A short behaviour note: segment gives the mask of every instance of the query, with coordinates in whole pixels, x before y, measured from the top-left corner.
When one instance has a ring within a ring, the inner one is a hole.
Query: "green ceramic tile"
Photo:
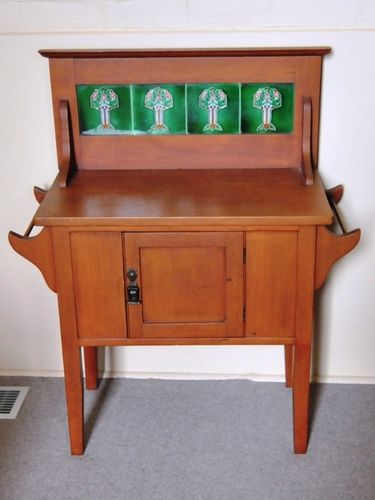
[[[226,83],[183,84],[77,85],[77,98],[81,133],[88,135],[161,134],[231,134],[246,133],[255,134],[288,133],[293,132],[294,120],[294,84],[290,83]]]
[[[236,134],[240,132],[239,104],[240,86],[238,83],[225,84],[215,83],[206,83],[204,84],[187,84],[187,91],[188,123],[188,132],[195,134]]]
[[[130,93],[130,85],[109,85],[80,85],[76,86],[80,128],[81,133],[87,135],[104,135],[131,134],[133,129],[132,124]],[[105,116],[105,111],[100,111],[100,104],[99,102],[101,95],[107,103],[109,107],[109,115]]]
[[[185,85],[163,84],[139,84],[131,86],[134,120],[134,133],[165,134],[186,134],[185,119]]]
[[[262,134],[279,133],[292,133],[294,124],[294,84],[290,83],[269,83],[250,83],[242,84],[241,93],[241,127],[242,133]],[[272,111],[271,123],[274,125],[274,130],[272,126],[268,128],[262,127],[263,119],[263,113],[262,109],[257,109],[254,104],[261,107],[262,102],[264,102],[264,91],[258,94],[259,98],[254,103],[254,97],[259,89],[263,89],[267,86],[269,90],[268,101],[276,107]]]

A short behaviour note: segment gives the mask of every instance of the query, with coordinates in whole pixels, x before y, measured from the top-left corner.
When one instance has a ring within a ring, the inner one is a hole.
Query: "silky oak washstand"
[[[78,456],[84,452],[82,349],[88,390],[97,388],[97,348],[103,346],[204,345],[284,345],[286,385],[293,390],[294,453],[306,453],[308,442],[308,414],[314,291],[323,284],[333,263],[354,248],[360,237],[359,229],[347,233],[342,225],[339,236],[331,231],[343,190],[341,185],[326,191],[317,170],[322,59],[331,50],[326,47],[302,48],[191,50],[41,50],[41,55],[49,59],[59,172],[49,191],[33,188],[40,205],[24,235],[9,232],[11,247],[39,268],[49,288],[58,294],[71,453]],[[38,235],[30,235],[34,226],[43,227]]]

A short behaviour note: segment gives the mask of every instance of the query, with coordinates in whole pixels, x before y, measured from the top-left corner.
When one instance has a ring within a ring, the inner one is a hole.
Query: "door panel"
[[[97,338],[101,339],[112,338],[126,338],[126,326],[122,247],[121,233],[103,232],[72,232],[70,236],[72,261],[78,330],[80,338]]]
[[[142,271],[142,288],[143,318],[146,323],[204,322],[209,320],[213,322],[225,321],[226,315],[225,278],[225,247],[195,247],[191,248],[143,248],[140,257],[140,267]],[[161,290],[165,290],[164,300],[160,300]],[[172,297],[178,292],[178,297]]]
[[[138,272],[138,279],[137,283],[140,288],[140,304],[127,304],[129,324],[129,338],[192,337],[234,337],[243,335],[242,306],[243,302],[242,265],[243,233],[128,233],[124,235],[126,268],[136,268]]]
[[[297,253],[298,231],[281,231],[273,230],[271,231],[256,231],[248,232],[246,238],[246,336],[273,337],[289,337],[294,336],[297,266]]]

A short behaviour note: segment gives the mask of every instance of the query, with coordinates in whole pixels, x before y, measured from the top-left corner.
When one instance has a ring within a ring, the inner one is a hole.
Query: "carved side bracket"
[[[344,189],[343,185],[338,185],[325,191],[327,198],[336,219],[341,229],[343,234],[347,233],[343,222],[338,212],[337,205],[340,201],[341,200],[343,195]]]
[[[60,188],[65,188],[67,185],[73,169],[74,167],[74,159],[73,138],[69,105],[69,103],[66,99],[59,102],[59,115],[61,130],[60,129],[61,137],[61,154],[59,158],[59,172],[58,183]]]
[[[34,264],[41,272],[48,286],[52,291],[56,292],[56,285],[54,265],[52,243],[50,228],[44,228],[38,235],[31,237],[20,235],[12,231],[10,231],[8,236],[9,242],[13,249],[22,256]]]
[[[325,281],[329,271],[333,264],[339,259],[351,251],[356,246],[360,239],[361,232],[359,228],[343,235],[336,235],[324,226],[319,226],[317,230],[317,246],[316,259],[315,282],[315,290],[321,287]]]
[[[318,226],[317,231],[317,244],[316,257],[315,280],[315,289],[320,288],[325,281],[332,265],[339,259],[351,251],[359,242],[361,234],[361,230],[357,228],[353,231],[347,232],[337,210],[336,204],[341,200],[343,193],[343,186],[339,185],[326,191],[327,197],[336,219],[341,228],[343,234],[339,235],[332,233],[326,226]]]
[[[303,110],[302,133],[302,171],[306,185],[312,185],[314,182],[313,170],[312,149],[312,103],[310,97],[303,97]]]
[[[327,197],[330,202],[332,201],[333,203],[338,204],[342,198],[344,190],[343,184],[342,186],[341,184],[336,186],[325,191]]]
[[[33,190],[35,198],[39,204],[42,202],[47,192],[47,191],[37,186],[34,186]],[[34,226],[34,217],[29,224],[23,236],[25,237],[29,236]]]
[[[37,186],[34,186],[33,190],[36,201],[40,204],[44,199],[46,194],[47,194],[47,191]]]

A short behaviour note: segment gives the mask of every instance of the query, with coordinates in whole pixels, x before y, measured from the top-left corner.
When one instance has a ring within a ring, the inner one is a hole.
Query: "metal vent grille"
[[[0,419],[15,419],[21,407],[29,389],[29,387],[25,387],[9,386],[8,387],[0,386]]]

